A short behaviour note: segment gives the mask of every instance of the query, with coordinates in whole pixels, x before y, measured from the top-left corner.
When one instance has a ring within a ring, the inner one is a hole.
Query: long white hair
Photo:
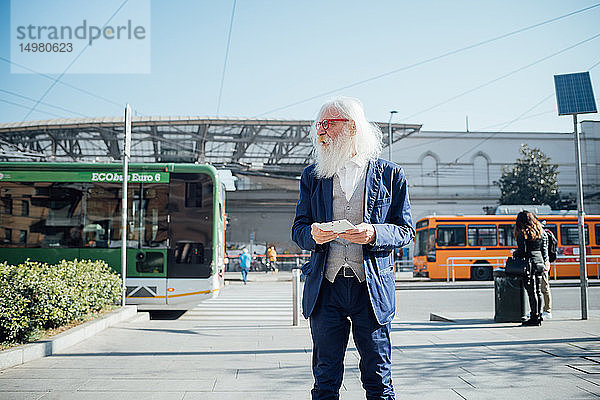
[[[362,103],[357,98],[343,97],[337,97],[323,104],[311,128],[311,135],[316,163],[315,172],[318,178],[331,178],[351,157],[354,152],[364,161],[377,159],[382,149],[382,133],[378,126],[369,122],[366,117]],[[331,145],[325,149],[318,143],[316,123],[321,120],[321,116],[328,110],[337,110],[341,117],[354,122],[356,129],[356,134],[351,137],[349,128],[346,124],[341,135],[336,138]]]

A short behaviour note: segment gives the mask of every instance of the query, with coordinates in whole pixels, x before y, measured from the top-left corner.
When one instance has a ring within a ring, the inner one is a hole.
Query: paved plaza
[[[0,399],[198,399],[209,400],[308,399],[312,383],[310,334],[305,320],[299,327],[292,327],[291,282],[271,277],[267,279],[253,279],[247,286],[234,281],[224,288],[218,298],[204,302],[175,320],[134,320],[118,324],[58,354],[0,371]],[[544,322],[542,327],[521,327],[515,323],[493,323],[494,289],[419,290],[397,290],[398,312],[393,324],[393,378],[398,399],[590,399],[600,397],[600,288],[589,288],[590,320],[580,321],[578,288],[557,288],[553,290],[555,302],[554,319]],[[364,399],[359,377],[357,350],[350,339],[341,399]],[[454,323],[429,321],[430,312],[454,319]]]

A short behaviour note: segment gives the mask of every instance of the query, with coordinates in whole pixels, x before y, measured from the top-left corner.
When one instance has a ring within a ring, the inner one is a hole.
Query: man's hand
[[[315,222],[311,226],[311,234],[313,238],[317,244],[321,244],[329,242],[336,239],[339,235],[331,231],[324,231],[317,227]]]
[[[354,243],[359,244],[369,244],[375,242],[375,231],[373,225],[365,223],[360,223],[362,224],[357,225],[355,229],[348,230],[343,233],[339,234],[339,238],[340,237]]]

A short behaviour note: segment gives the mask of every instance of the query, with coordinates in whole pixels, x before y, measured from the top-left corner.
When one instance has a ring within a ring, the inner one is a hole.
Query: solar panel
[[[564,115],[588,113],[593,113],[597,112],[590,76],[589,72],[577,73],[554,76],[556,96],[558,105],[558,115]]]

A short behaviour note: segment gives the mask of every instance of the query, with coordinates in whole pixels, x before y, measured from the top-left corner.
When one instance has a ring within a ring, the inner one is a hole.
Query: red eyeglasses
[[[330,125],[331,122],[337,122],[335,121],[346,122],[350,120],[346,119],[343,119],[339,118],[337,119],[324,119],[321,121],[316,123],[316,128],[318,131],[321,127],[325,130],[327,130]]]

